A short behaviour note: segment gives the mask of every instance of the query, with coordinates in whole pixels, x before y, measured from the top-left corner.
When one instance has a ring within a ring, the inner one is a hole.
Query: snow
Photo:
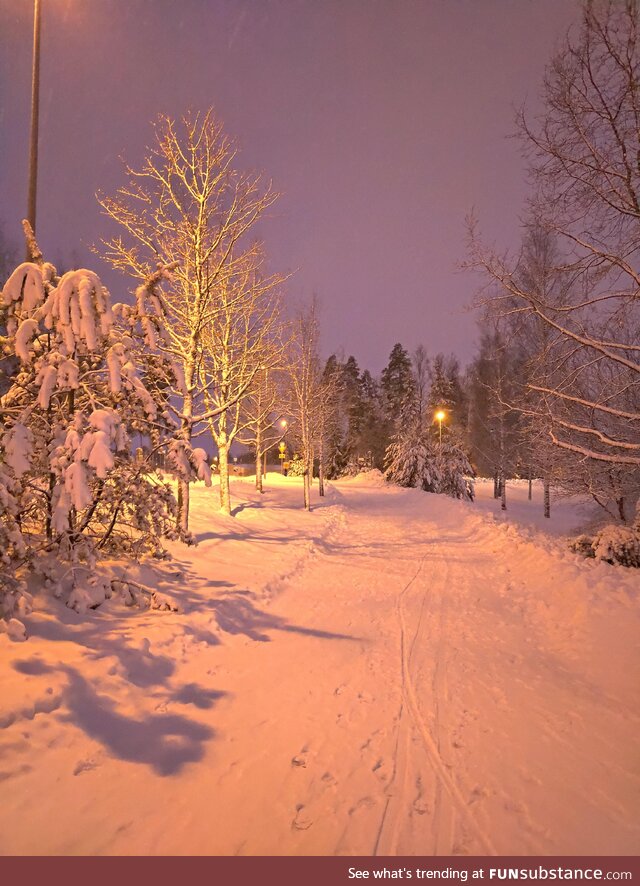
[[[42,367],[36,380],[40,386],[37,403],[41,408],[46,410],[49,406],[52,394],[55,389],[58,377],[58,371],[54,365],[49,364]]]
[[[108,473],[114,467],[114,458],[110,446],[110,442],[107,434],[103,431],[98,431],[90,435],[92,439],[92,444],[88,459],[88,464],[95,469],[97,476],[102,479],[106,478]]]
[[[15,340],[15,350],[16,354],[23,363],[29,363],[31,359],[31,354],[28,347],[31,340],[36,334],[38,327],[37,321],[30,318],[22,321],[17,329]]]
[[[53,329],[55,319],[68,354],[72,354],[79,343],[83,342],[89,351],[96,351],[99,347],[98,334],[95,323],[99,323],[101,335],[107,335],[113,322],[113,316],[108,295],[96,274],[88,269],[70,270],[62,276],[57,286],[49,295],[46,301],[38,311],[37,318],[42,319],[46,328]]]
[[[79,369],[78,365],[75,361],[68,359],[63,359],[59,361],[57,373],[57,382],[58,388],[78,389],[79,385]]]
[[[15,477],[20,477],[31,468],[30,459],[32,452],[32,435],[30,430],[23,424],[17,422],[4,435],[2,441],[2,446],[4,450],[4,456],[6,463],[13,471]]]
[[[42,271],[38,265],[28,262],[18,265],[5,283],[2,294],[2,300],[5,306],[9,306],[13,303],[22,301],[22,311],[28,313],[36,309],[43,301],[45,297]]]
[[[92,502],[92,498],[87,481],[86,470],[85,466],[80,462],[74,462],[66,468],[64,475],[65,487],[71,502],[76,509],[80,511],[89,506]]]
[[[196,474],[199,479],[205,482],[206,486],[212,486],[211,474],[211,470],[207,460],[207,454],[205,450],[201,448],[193,448],[192,453],[196,469]]]
[[[106,359],[109,374],[110,388],[113,393],[120,393],[122,388],[121,369],[122,362],[124,361],[124,350],[122,344],[117,344],[108,349]]]
[[[632,854],[637,850],[638,571],[582,559],[568,549],[564,534],[590,517],[586,505],[566,499],[553,507],[551,520],[543,520],[540,488],[528,503],[525,484],[509,486],[507,516],[497,510],[488,483],[478,483],[476,504],[389,486],[373,473],[330,484],[327,497],[308,514],[302,510],[302,481],[269,474],[261,497],[250,478],[233,481],[234,518],[217,513],[217,489],[195,484],[191,525],[200,543],[195,549],[173,544],[174,560],[155,564],[112,563],[115,575],[153,588],[180,606],[181,612],[140,610],[111,602],[80,614],[39,593],[33,613],[23,618],[30,636],[25,644],[0,634],[0,777],[4,788],[0,814],[0,854],[417,854]]]

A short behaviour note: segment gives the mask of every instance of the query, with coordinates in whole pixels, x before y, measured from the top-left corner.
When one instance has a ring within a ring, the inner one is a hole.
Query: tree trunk
[[[263,492],[262,479],[262,463],[261,440],[261,434],[260,421],[258,421],[256,427],[256,433],[255,444],[256,448],[255,457],[255,482],[256,490],[261,493]]]
[[[189,507],[190,490],[188,481],[181,479],[178,482],[178,494],[177,499],[178,511],[178,515],[177,519],[179,528],[184,531],[188,531]]]
[[[263,493],[263,485],[262,481],[263,477],[262,472],[262,461],[263,463],[262,454],[256,449],[255,466],[255,470],[256,474],[255,479],[255,487],[258,492]]]
[[[507,510],[506,495],[506,478],[503,473],[500,478],[501,490],[501,510],[505,511]]]
[[[550,518],[550,485],[549,481],[547,477],[543,478],[543,496],[544,518]]]
[[[303,481],[304,499],[304,509],[310,511],[311,507],[310,502],[310,475],[308,466],[304,473]]]
[[[498,499],[500,496],[500,491],[499,474],[497,470],[494,473],[494,499]]]
[[[228,455],[229,451],[229,443],[226,441],[218,443],[219,457],[219,478],[220,500],[220,511],[230,516],[231,511],[230,502],[229,473]]]
[[[180,434],[187,444],[191,438],[191,429],[193,410],[193,397],[191,385],[193,375],[193,371],[188,364],[185,373],[187,388],[187,392],[184,396],[183,405],[183,415]],[[190,498],[189,481],[180,479],[178,483],[178,509],[177,520],[178,526],[183,532],[188,532]]]
[[[532,471],[530,467],[529,469],[528,486],[528,500],[531,501],[532,499]]]
[[[324,441],[321,439],[319,446],[319,473],[318,477],[319,483],[319,497],[325,497],[324,478]]]
[[[306,510],[311,510],[310,499],[311,482],[310,477],[311,468],[309,462],[309,455],[308,448],[303,448],[303,457],[305,462],[303,474],[303,484],[304,506]]]

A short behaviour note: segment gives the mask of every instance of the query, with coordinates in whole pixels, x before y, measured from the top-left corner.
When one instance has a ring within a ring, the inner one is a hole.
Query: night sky
[[[514,107],[524,102],[535,112],[544,66],[569,25],[577,20],[577,0],[204,0],[43,0],[40,153],[37,234],[46,258],[56,263],[78,261],[96,269],[119,301],[129,284],[88,252],[88,247],[110,231],[95,199],[96,189],[113,192],[122,179],[120,154],[136,167],[151,136],[149,122],[160,112],[175,115],[212,105],[242,147],[241,167],[263,169],[282,195],[262,231],[274,268],[297,271],[287,286],[293,297],[319,295],[322,304],[323,350],[354,353],[361,366],[379,372],[396,340],[411,349],[422,341],[430,352],[455,351],[464,362],[472,355],[476,321],[464,310],[475,289],[474,279],[455,269],[464,256],[464,216],[474,206],[487,237],[504,245],[517,245],[526,184],[517,142],[512,139]],[[0,0],[0,215],[6,236],[22,246],[19,221],[26,213],[32,26],[32,0]]]

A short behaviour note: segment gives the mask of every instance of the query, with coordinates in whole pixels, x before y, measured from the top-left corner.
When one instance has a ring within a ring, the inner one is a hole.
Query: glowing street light
[[[439,423],[439,446],[441,449],[442,439],[442,421],[446,418],[446,414],[444,410],[440,409],[435,413],[434,417]]]

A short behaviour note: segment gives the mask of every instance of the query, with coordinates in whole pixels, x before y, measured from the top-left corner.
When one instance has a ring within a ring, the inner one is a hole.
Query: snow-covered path
[[[300,490],[281,483],[260,502],[247,483],[234,485],[242,500],[235,520],[210,515],[210,493],[201,490],[193,524],[202,541],[176,574],[175,563],[161,569],[161,590],[182,601],[185,613],[124,613],[116,607],[86,617],[42,611],[31,620],[31,640],[19,646],[0,637],[0,680],[0,853],[331,854],[631,854],[638,849],[637,687],[638,663],[637,574],[580,560],[550,539],[495,520],[482,508],[364,480],[336,484],[326,505],[309,515],[297,509]]]

